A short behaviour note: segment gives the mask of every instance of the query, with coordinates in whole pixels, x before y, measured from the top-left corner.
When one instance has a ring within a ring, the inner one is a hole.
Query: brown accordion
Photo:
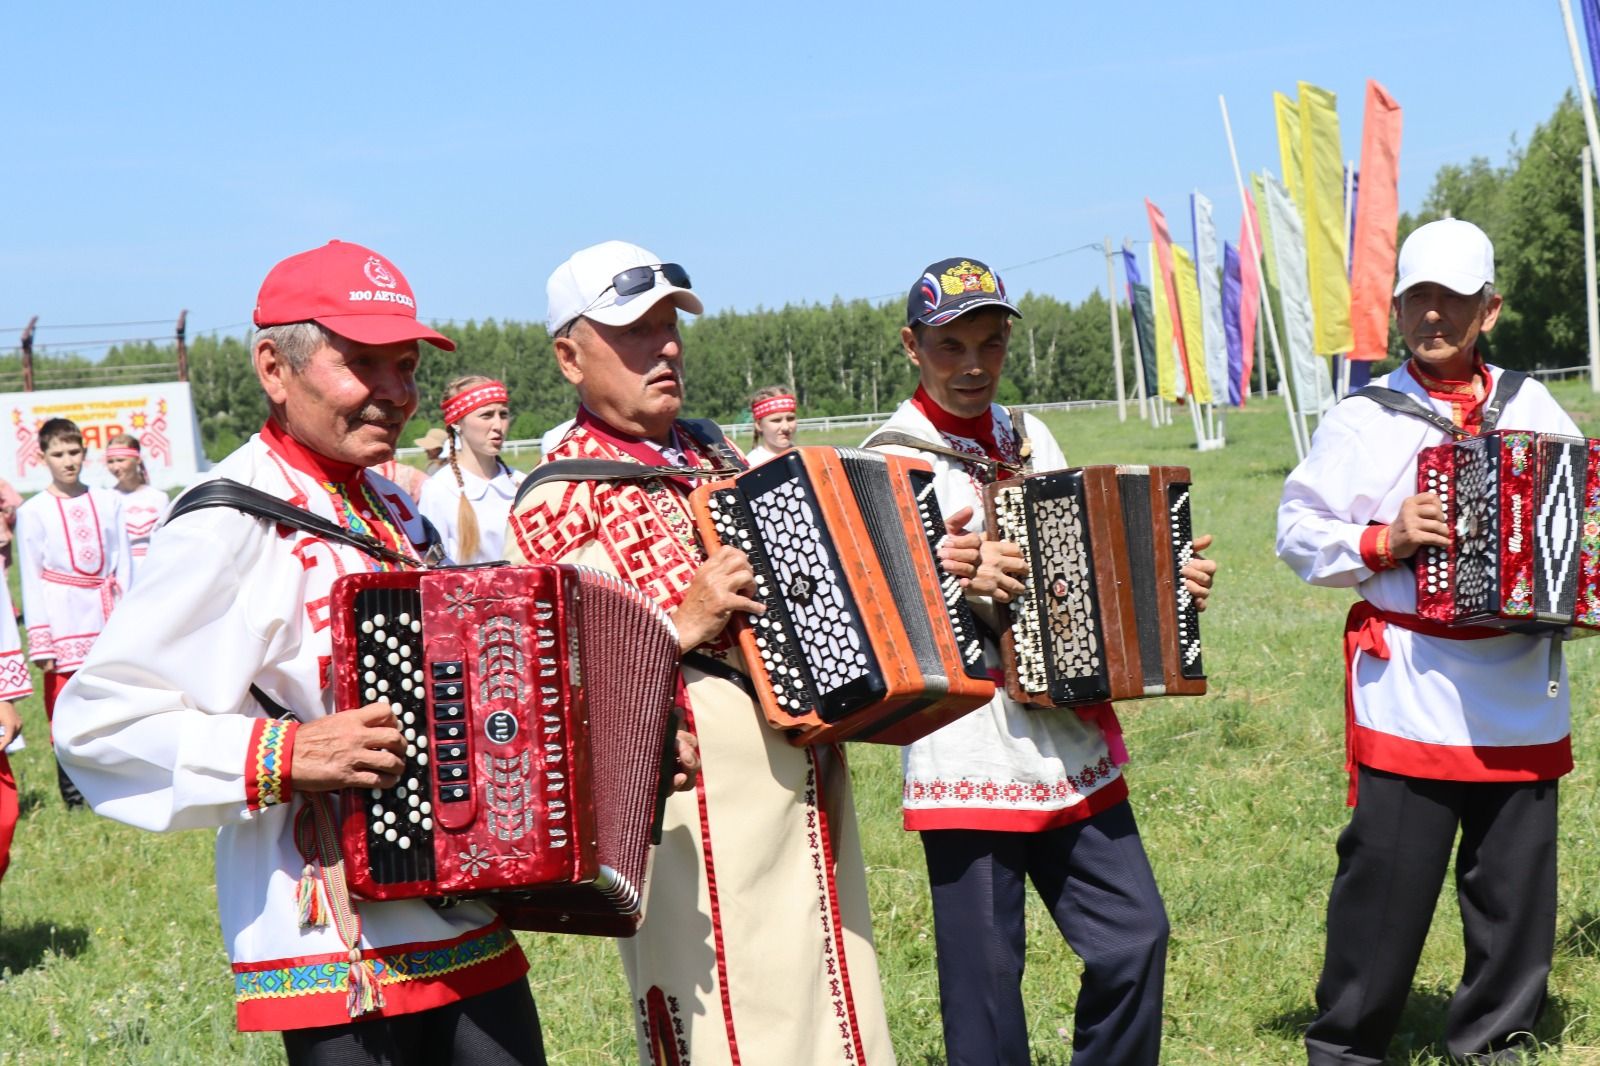
[[[1183,467],[1106,465],[1035,474],[994,483],[984,488],[988,536],[1020,545],[1028,569],[1020,578],[1025,590],[1008,606],[1009,625],[1000,637],[1007,693],[1020,704],[1049,707],[1160,696],[1203,694],[1206,690],[1197,608],[1179,573],[1193,555],[1189,470]]]
[[[800,745],[850,739],[904,745],[990,701],[995,688],[985,669],[980,636],[958,582],[939,568],[935,547],[945,533],[928,463],[861,449],[806,447],[792,450],[734,478],[699,486],[690,498],[705,546],[729,545],[746,552],[756,576],[755,595],[767,612],[738,623],[738,639],[765,718]]]
[[[334,582],[331,610],[337,707],[349,709],[387,700],[399,720],[406,740],[405,769],[396,787],[344,792],[340,836],[352,891],[368,899],[484,897],[516,928],[626,937],[637,930],[651,835],[658,829],[671,750],[680,648],[668,617],[641,593],[598,571],[572,565],[494,565],[351,574]]]
[[[1445,547],[1424,546],[1415,557],[1419,617],[1451,625],[1479,625],[1529,632],[1600,627],[1600,441],[1523,431],[1499,431],[1424,449],[1417,458],[1417,492],[1435,492],[1441,500],[1450,543]]]

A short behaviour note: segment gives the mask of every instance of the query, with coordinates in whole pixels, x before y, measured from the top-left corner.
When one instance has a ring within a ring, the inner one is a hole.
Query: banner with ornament
[[[188,382],[170,382],[0,394],[0,410],[9,423],[11,445],[0,459],[0,476],[24,493],[42,490],[51,482],[37,443],[37,428],[50,418],[68,418],[82,429],[87,455],[82,479],[88,484],[110,487],[115,481],[104,465],[107,440],[123,432],[140,438],[143,461],[153,485],[163,490],[192,484],[206,466]]]

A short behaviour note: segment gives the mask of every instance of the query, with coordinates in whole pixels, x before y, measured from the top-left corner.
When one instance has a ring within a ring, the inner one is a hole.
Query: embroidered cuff
[[[255,720],[247,749],[245,778],[246,800],[249,810],[255,810],[286,802],[290,795],[290,773],[294,735],[299,723],[293,721],[263,718]]]
[[[30,660],[51,659],[55,658],[54,644],[50,625],[27,626],[27,634]]]
[[[1389,546],[1390,527],[1385,524],[1371,524],[1363,531],[1359,544],[1359,550],[1364,565],[1375,572],[1392,569],[1399,565]]]

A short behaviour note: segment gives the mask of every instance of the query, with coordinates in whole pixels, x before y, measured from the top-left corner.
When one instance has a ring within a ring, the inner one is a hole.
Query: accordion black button
[[[464,724],[456,722],[437,725],[435,729],[435,738],[440,741],[457,741],[464,738]]]
[[[462,697],[463,689],[462,683],[458,681],[451,682],[436,682],[433,686],[433,695],[435,700],[457,700]]]
[[[452,803],[464,801],[468,798],[469,790],[466,784],[452,784],[450,785],[442,785],[439,790],[439,797],[441,802]]]
[[[457,720],[462,718],[464,714],[464,704],[457,702],[442,702],[436,703],[434,709],[436,720]]]
[[[436,758],[442,762],[464,760],[467,756],[467,750],[465,744],[455,743],[439,744],[436,748]]]
[[[437,770],[439,779],[444,782],[451,782],[465,780],[467,769],[465,762],[460,764],[438,765]]]
[[[431,676],[436,680],[461,679],[464,675],[464,665],[462,661],[438,661],[431,664]]]

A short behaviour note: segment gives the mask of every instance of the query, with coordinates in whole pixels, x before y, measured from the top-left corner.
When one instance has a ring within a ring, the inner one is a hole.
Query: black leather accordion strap
[[[1465,439],[1473,435],[1405,393],[1382,386],[1369,385],[1348,394],[1366,398],[1390,410],[1426,421],[1455,439]],[[1488,434],[1496,429],[1505,406],[1517,393],[1528,378],[1527,373],[1511,370],[1503,370],[1493,392],[1483,411],[1481,433]]]
[[[871,435],[861,446],[867,448],[884,445],[906,447],[951,458],[978,466],[989,472],[992,477],[997,479],[1003,476],[1014,476],[1024,472],[1026,467],[967,453],[942,445],[931,443],[921,438],[897,431],[881,431]]]
[[[695,669],[733,684],[740,688],[753,702],[758,698],[750,677],[728,664],[720,661],[705,653],[691,650],[683,655],[683,666]]]
[[[748,462],[728,443],[720,425],[711,419],[681,419],[677,422],[699,446],[724,465],[741,471],[748,468]]]
[[[169,523],[190,512],[206,508],[225,507],[318,535],[326,539],[346,544],[371,555],[407,567],[419,567],[418,561],[390,548],[371,536],[351,531],[278,497],[235,481],[221,478],[204,482],[184,493],[173,506],[166,519]],[[436,531],[424,520],[429,539],[427,544],[419,546],[425,555],[437,541]]]
[[[650,466],[617,460],[589,459],[555,460],[537,467],[527,475],[519,486],[512,505],[514,510],[534,487],[547,481],[645,481],[669,478],[727,478],[742,472],[742,468],[723,466],[708,468],[683,468],[671,466]]]

